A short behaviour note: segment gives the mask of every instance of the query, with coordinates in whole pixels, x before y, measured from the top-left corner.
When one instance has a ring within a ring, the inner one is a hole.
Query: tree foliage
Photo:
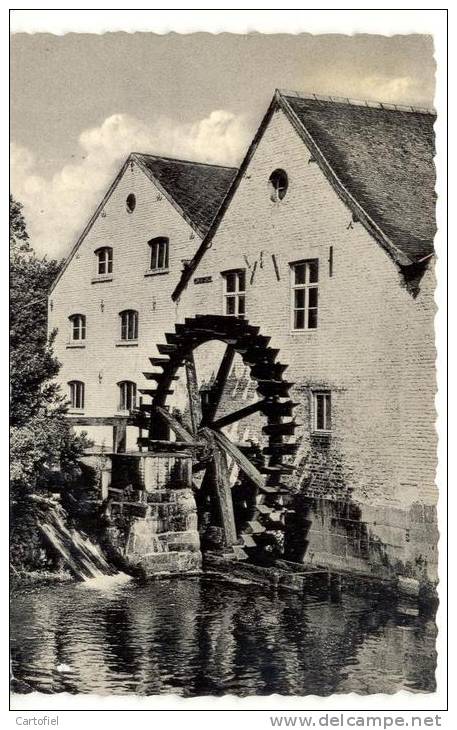
[[[52,351],[52,344],[55,333],[48,339],[47,332],[47,291],[58,269],[57,262],[31,256],[26,258],[21,256],[11,262],[10,321],[10,372],[11,394],[11,423],[15,426],[23,425],[43,407],[57,404],[58,400],[57,388],[53,380],[57,374],[60,366]]]
[[[10,197],[10,372],[11,394],[10,412],[11,424],[15,426],[25,425],[31,417],[38,413],[41,407],[56,406],[58,399],[56,386],[53,381],[59,369],[59,364],[52,352],[52,342],[54,335],[48,340],[47,329],[47,293],[61,265],[56,261],[37,257],[31,248],[21,205]]]
[[[31,246],[21,204],[10,197],[10,380],[11,386],[10,409],[11,435],[11,478],[13,498],[46,486],[58,466],[63,480],[70,478],[77,467],[77,460],[85,442],[72,434],[70,426],[65,416],[66,403],[55,381],[60,365],[51,350],[55,332],[48,339],[47,328],[47,298],[50,287],[61,266],[57,261],[37,257]]]
[[[25,221],[24,217],[22,213],[23,206],[10,195],[10,255],[12,258],[22,254],[22,255],[32,253]]]

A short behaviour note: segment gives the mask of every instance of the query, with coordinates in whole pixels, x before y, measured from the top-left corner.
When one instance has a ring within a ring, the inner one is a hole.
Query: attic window
[[[288,179],[287,175],[285,171],[281,169],[276,169],[271,175],[269,179],[270,193],[271,200],[274,202],[278,202],[284,198],[287,192],[288,186]]]
[[[97,258],[97,276],[106,276],[112,274],[113,270],[113,249],[110,247],[103,247],[96,250],[95,254]]]
[[[167,271],[169,264],[169,239],[164,237],[160,237],[151,240],[148,242],[150,247],[150,271]]]
[[[128,214],[129,213],[133,213],[134,210],[136,206],[136,196],[132,193],[130,193],[127,197],[126,202],[126,206]]]

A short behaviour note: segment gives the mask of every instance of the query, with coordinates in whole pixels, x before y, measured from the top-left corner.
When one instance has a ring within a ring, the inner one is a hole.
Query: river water
[[[344,593],[339,602],[300,597],[295,594],[274,594],[264,589],[216,580],[209,577],[141,583],[110,577],[85,583],[63,584],[16,591],[12,599],[12,665],[16,691],[151,695],[173,693],[184,696],[219,695],[229,693],[241,696],[277,693],[288,695],[394,692],[404,689],[414,692],[429,692],[435,690],[435,622],[402,609],[368,591],[363,597]]]

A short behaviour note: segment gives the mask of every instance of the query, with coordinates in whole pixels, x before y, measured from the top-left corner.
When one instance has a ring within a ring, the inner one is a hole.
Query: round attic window
[[[276,169],[270,176],[269,180],[270,192],[270,197],[273,202],[277,202],[283,199],[287,193],[288,185],[288,179],[287,175],[285,171],[281,169]]]
[[[132,213],[133,213],[134,210],[136,206],[136,196],[132,193],[131,193],[127,196],[126,203],[127,212]]]

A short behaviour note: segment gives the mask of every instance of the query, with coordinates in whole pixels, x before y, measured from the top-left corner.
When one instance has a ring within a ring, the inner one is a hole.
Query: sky
[[[11,39],[11,187],[13,195],[22,203],[32,244],[38,254],[59,258],[67,255],[125,158],[134,151],[238,166],[276,88],[429,107],[433,106],[435,68],[432,37],[421,35],[284,35],[182,34],[124,33],[51,35],[16,33]]]

